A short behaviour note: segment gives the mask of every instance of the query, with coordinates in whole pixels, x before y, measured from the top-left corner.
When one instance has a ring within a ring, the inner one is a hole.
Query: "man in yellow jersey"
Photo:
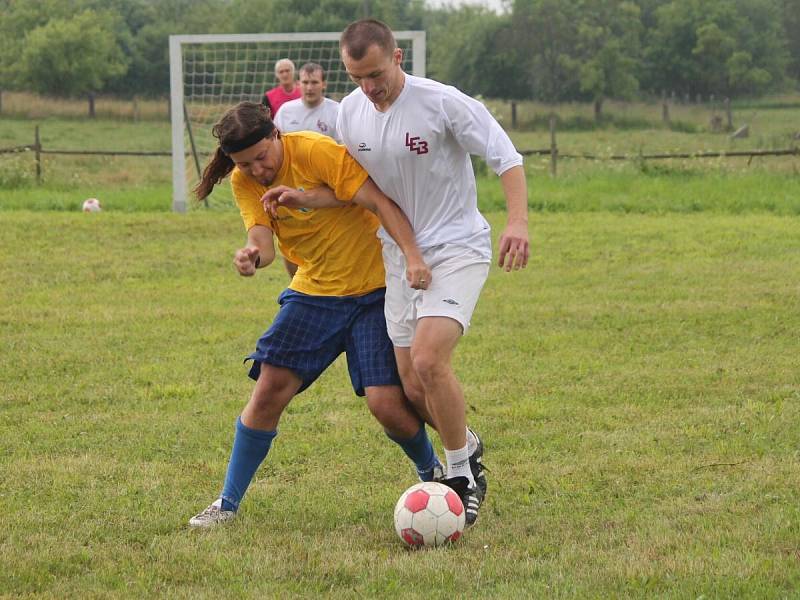
[[[415,465],[421,481],[442,477],[441,467],[422,420],[403,394],[383,311],[384,273],[380,243],[375,235],[380,222],[406,254],[408,285],[425,286],[431,275],[415,243],[410,224],[398,207],[376,187],[369,177],[345,149],[330,138],[309,131],[280,135],[262,105],[244,101],[227,112],[212,130],[220,144],[195,191],[201,200],[228,175],[247,231],[247,245],[235,253],[234,264],[241,276],[251,276],[275,260],[275,238],[283,255],[299,267],[288,288],[279,297],[280,310],[248,359],[254,361],[249,376],[256,380],[254,391],[237,421],[230,461],[220,497],[190,521],[192,527],[210,527],[232,519],[257,469],[269,451],[282,412],[294,396],[307,388],[342,352],[346,353],[351,381],[356,394],[367,397],[367,405],[392,440],[398,443]],[[345,202],[345,208],[295,209],[281,208],[273,215],[265,213],[261,197],[274,186],[315,197],[320,195]]]

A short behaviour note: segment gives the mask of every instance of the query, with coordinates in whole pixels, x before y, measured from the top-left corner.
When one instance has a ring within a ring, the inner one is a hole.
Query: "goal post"
[[[191,199],[192,189],[199,180],[200,171],[217,145],[210,128],[228,108],[243,100],[260,102],[265,91],[275,86],[274,65],[280,58],[290,58],[298,69],[306,62],[316,62],[325,69],[327,84],[326,95],[338,101],[355,87],[345,72],[339,56],[339,32],[307,32],[299,33],[174,35],[169,36],[170,76],[170,104],[173,196],[172,207],[175,212],[185,212],[198,204]],[[424,31],[394,31],[398,46],[404,49],[404,71],[424,77],[426,64],[426,35]],[[207,206],[218,208],[232,206],[233,202],[227,185],[216,186]]]

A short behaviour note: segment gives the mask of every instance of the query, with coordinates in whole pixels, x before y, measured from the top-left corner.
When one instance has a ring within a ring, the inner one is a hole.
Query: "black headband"
[[[237,141],[233,141],[225,144],[220,143],[221,150],[227,155],[241,151],[254,145],[271,134],[273,128],[266,124],[263,125],[242,139]]]

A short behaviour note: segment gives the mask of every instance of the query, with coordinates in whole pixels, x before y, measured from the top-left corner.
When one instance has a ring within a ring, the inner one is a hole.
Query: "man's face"
[[[281,141],[273,131],[272,137],[263,139],[259,142],[241,151],[228,155],[231,159],[242,172],[258,181],[261,185],[270,186],[273,182],[282,165],[283,159],[283,150]]]
[[[402,90],[404,79],[401,67],[403,52],[398,47],[389,55],[377,45],[373,44],[368,49],[365,55],[360,60],[354,60],[344,47],[341,52],[343,62],[350,78],[374,104],[378,110],[386,110],[396,99]]]
[[[324,92],[326,88],[326,83],[323,78],[322,70],[316,70],[311,72],[307,71],[301,71],[299,82],[302,94],[302,98],[305,105],[311,107],[317,106],[322,102]]]
[[[287,87],[293,83],[294,79],[294,70],[291,66],[286,64],[283,64],[276,69],[276,74],[279,84],[285,87]]]

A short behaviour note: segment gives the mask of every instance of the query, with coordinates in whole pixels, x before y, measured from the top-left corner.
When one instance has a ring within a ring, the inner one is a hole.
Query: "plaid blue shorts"
[[[261,363],[288,368],[297,374],[303,382],[298,394],[310,386],[341,353],[345,352],[352,386],[358,396],[365,396],[364,387],[400,384],[393,348],[387,333],[384,311],[384,288],[362,296],[331,297],[307,295],[287,288],[278,298],[280,308],[271,326],[258,340],[255,351],[246,360],[254,360],[249,376],[253,379],[258,380]]]

